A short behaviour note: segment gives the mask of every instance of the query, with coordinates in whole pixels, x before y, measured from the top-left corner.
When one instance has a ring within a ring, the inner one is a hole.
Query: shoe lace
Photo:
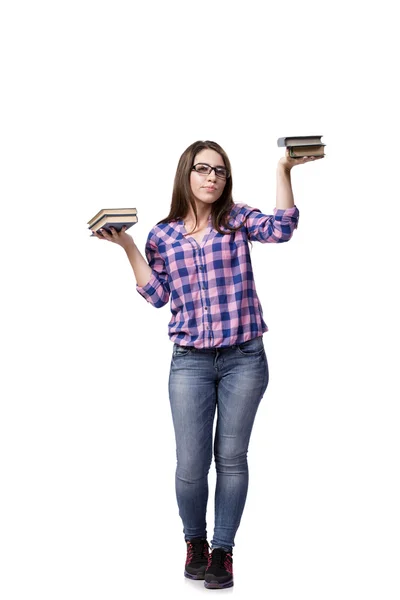
[[[210,564],[217,567],[221,568],[225,568],[224,565],[226,553],[223,549],[217,548],[213,550],[212,551],[210,558]]]
[[[203,539],[194,539],[189,542],[189,548],[190,560],[194,562],[203,559],[207,556],[208,552],[208,542]]]

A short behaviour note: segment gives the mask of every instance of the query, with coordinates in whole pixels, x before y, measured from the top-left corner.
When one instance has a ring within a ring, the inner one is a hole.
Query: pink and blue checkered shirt
[[[274,209],[274,215],[265,215],[258,209],[237,203],[232,206],[229,218],[229,226],[244,225],[235,232],[230,234],[228,229],[221,227],[227,233],[222,235],[213,229],[210,215],[207,229],[200,245],[193,237],[188,236],[182,219],[154,226],[148,235],[145,251],[153,275],[145,286],[136,286],[137,291],[156,308],[166,305],[169,299],[172,314],[168,327],[170,340],[181,346],[192,346],[196,348],[218,348],[236,345],[261,335],[269,329],[263,319],[262,307],[256,292],[248,241],[258,241],[262,243],[281,243],[289,240],[298,224],[299,212],[296,206],[289,209]]]

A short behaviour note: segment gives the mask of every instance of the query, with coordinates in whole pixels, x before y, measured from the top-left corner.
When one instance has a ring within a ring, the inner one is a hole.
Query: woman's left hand
[[[288,148],[286,148],[286,152],[284,157],[280,159],[278,164],[283,166],[286,170],[290,171],[292,167],[298,165],[324,158],[324,156],[307,156],[299,158],[294,158],[290,157]]]

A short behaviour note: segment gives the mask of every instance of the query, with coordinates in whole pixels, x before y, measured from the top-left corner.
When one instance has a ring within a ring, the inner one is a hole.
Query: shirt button
[[[205,310],[208,310],[208,307],[205,307]]]

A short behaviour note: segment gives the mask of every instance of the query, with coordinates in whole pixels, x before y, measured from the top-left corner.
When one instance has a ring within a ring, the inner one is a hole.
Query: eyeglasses
[[[208,175],[214,170],[217,177],[227,179],[230,175],[229,171],[224,167],[213,167],[207,164],[203,163],[198,163],[192,167],[192,171],[193,170],[202,175]]]

